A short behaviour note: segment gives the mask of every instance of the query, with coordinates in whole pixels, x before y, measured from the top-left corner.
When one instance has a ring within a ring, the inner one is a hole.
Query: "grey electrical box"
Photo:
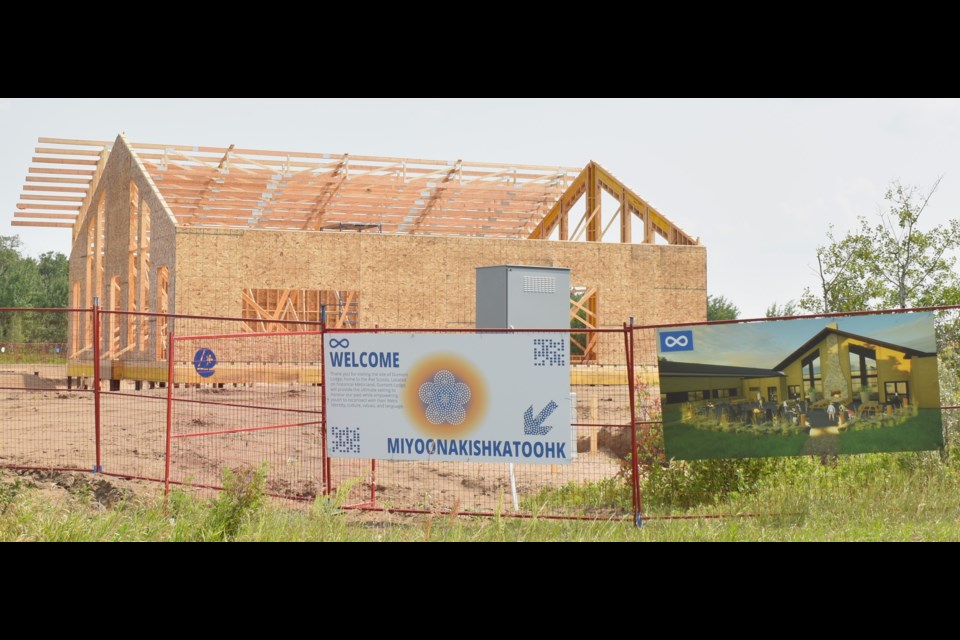
[[[522,266],[497,266],[477,268],[477,307],[476,328],[481,329],[533,329],[566,330],[570,328],[570,269]]]

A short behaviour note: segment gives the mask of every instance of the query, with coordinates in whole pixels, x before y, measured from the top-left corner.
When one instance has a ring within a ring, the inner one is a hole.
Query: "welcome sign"
[[[404,335],[339,333],[326,338],[325,348],[327,420],[331,457],[390,460],[491,462],[553,465],[570,463],[577,453],[571,450],[570,379],[569,341],[565,334]]]

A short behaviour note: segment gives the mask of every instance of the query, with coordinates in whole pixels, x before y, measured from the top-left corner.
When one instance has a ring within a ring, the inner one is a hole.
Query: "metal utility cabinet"
[[[508,265],[477,268],[476,307],[477,311],[476,324],[478,329],[542,329],[565,330],[570,329],[570,269]]]

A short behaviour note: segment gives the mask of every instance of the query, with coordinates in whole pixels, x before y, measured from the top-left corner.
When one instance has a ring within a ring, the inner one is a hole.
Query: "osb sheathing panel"
[[[176,237],[176,311],[182,314],[240,317],[242,310],[241,292],[245,289],[311,289],[361,292],[360,321],[361,327],[404,328],[470,328],[475,318],[475,267],[509,264],[572,268],[572,285],[600,288],[600,324],[605,327],[619,327],[633,315],[639,325],[705,321],[706,299],[706,250],[702,247],[569,243],[513,240],[395,236],[366,233],[323,233],[268,231],[229,231],[179,228]]]
[[[165,212],[162,201],[153,189],[149,179],[139,168],[135,159],[122,139],[118,138],[111,152],[91,205],[92,209],[79,233],[70,257],[70,272],[71,292],[75,282],[81,283],[81,306],[87,301],[86,280],[86,245],[89,226],[96,224],[98,206],[101,196],[105,197],[105,225],[106,233],[102,308],[110,309],[110,282],[115,277],[120,277],[121,293],[118,303],[119,310],[127,312],[131,273],[129,271],[130,211],[130,182],[135,182],[140,198],[151,208],[150,288],[150,308],[138,311],[158,311],[157,272],[166,265],[170,270],[169,298],[172,312],[176,283],[173,276],[176,254],[175,226]],[[121,316],[116,320],[121,328],[120,349],[126,351],[123,360],[151,359],[156,352],[156,332],[151,330],[151,338],[147,350],[142,353],[138,349],[128,350],[127,316]],[[105,317],[101,334],[101,351],[105,352],[109,343],[109,320]]]

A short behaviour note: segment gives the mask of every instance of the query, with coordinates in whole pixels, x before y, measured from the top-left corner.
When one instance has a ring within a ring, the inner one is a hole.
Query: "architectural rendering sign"
[[[571,450],[570,381],[569,341],[565,335],[527,334],[447,335],[338,334],[326,337],[325,354],[326,405],[330,456],[338,458],[365,458],[385,460],[494,462],[552,465],[570,463],[577,453]]]
[[[849,454],[931,450],[943,447],[943,436],[934,321],[929,312],[813,320],[805,319],[760,323],[709,326],[661,331],[658,339],[664,411],[664,431],[667,457],[680,460]]]

